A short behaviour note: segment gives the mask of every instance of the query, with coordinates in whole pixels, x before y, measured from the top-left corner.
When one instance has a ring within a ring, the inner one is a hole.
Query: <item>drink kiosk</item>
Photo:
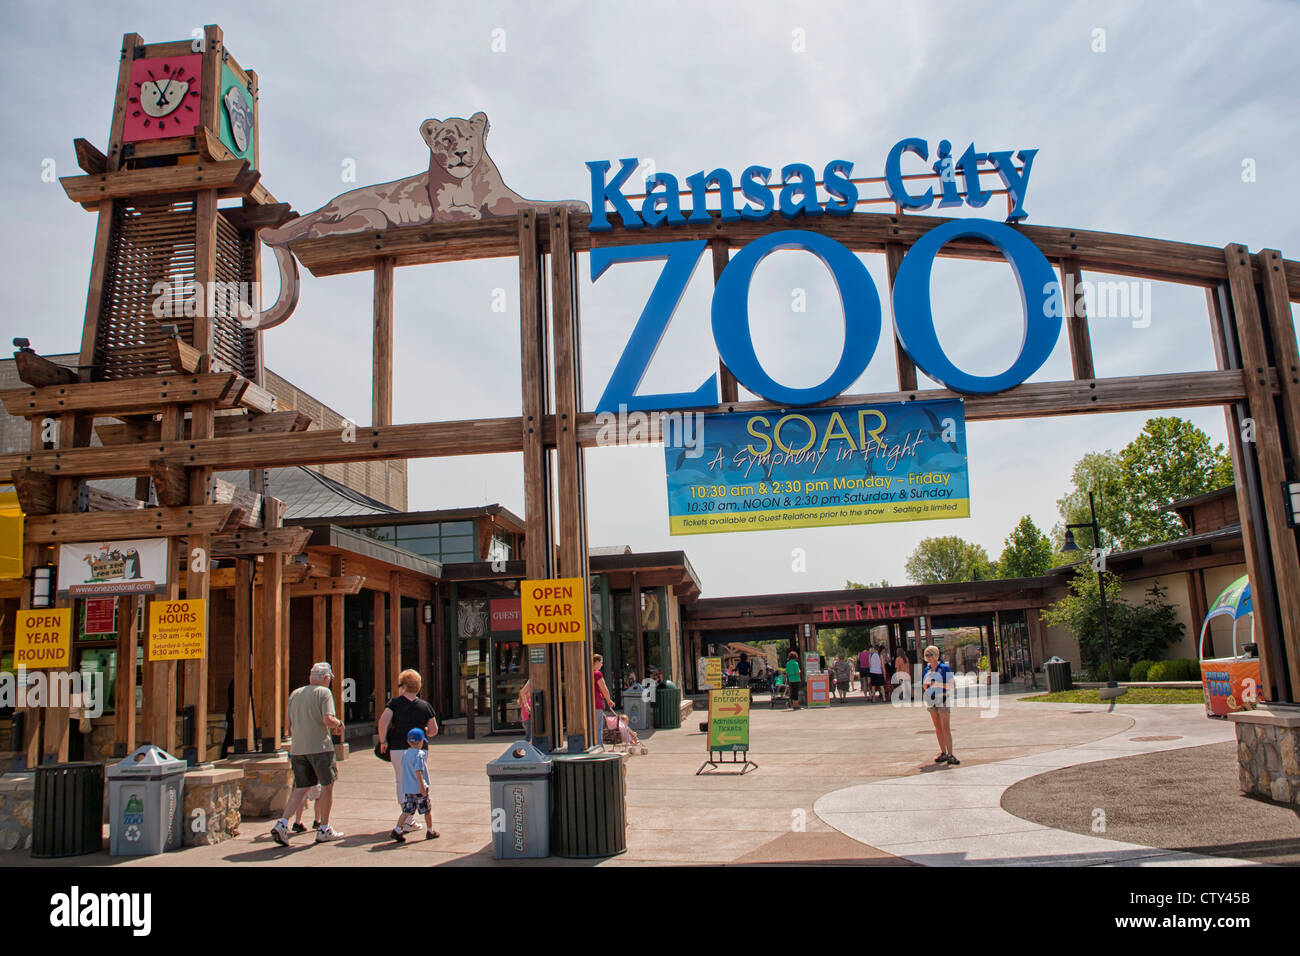
[[[1222,718],[1233,712],[1253,709],[1261,698],[1261,668],[1255,644],[1251,640],[1239,645],[1238,630],[1242,618],[1251,617],[1250,636],[1254,637],[1251,595],[1248,576],[1242,576],[1219,595],[1207,615],[1202,627],[1199,645],[1200,668],[1207,716]],[[1228,657],[1215,657],[1212,636],[1209,631],[1211,620],[1223,616],[1232,617],[1232,654]]]

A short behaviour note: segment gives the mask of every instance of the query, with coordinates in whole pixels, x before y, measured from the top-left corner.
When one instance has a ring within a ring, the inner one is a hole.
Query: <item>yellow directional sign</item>
[[[708,751],[749,751],[749,730],[750,696],[748,689],[732,688],[709,691],[709,722]]]
[[[705,659],[705,687],[708,689],[722,689],[723,685],[722,668],[722,661],[720,657],[710,657]]]

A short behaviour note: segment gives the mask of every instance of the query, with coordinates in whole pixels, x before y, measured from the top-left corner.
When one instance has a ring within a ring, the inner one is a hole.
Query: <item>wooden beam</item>
[[[330,647],[329,660],[335,676],[331,689],[334,696],[335,710],[340,719],[344,719],[344,702],[342,697],[344,681],[344,618],[345,614],[344,595],[336,592],[330,595]]]
[[[53,362],[28,349],[18,349],[14,354],[16,370],[20,380],[30,386],[37,388],[74,384],[78,381],[77,370]]]
[[[300,584],[295,584],[291,589],[291,596],[296,597],[358,594],[362,590],[363,578],[359,575],[351,575],[322,578],[308,578]],[[322,656],[317,660],[325,660]]]
[[[894,345],[897,379],[900,391],[910,391],[917,388],[917,377],[916,366],[904,348],[895,328],[891,333]],[[896,242],[890,242],[885,245],[885,252],[887,279],[890,297],[905,251],[904,247]]]
[[[132,108],[128,98],[131,87],[131,73],[137,48],[143,45],[141,37],[133,32],[124,35],[120,55],[119,72],[108,146],[107,169],[114,170],[120,168],[122,160],[122,142],[124,126],[127,109]]]
[[[140,510],[146,508],[146,502],[136,498],[116,494],[93,486],[83,485],[83,498],[84,510],[88,512],[117,511],[127,511]]]
[[[108,167],[107,157],[85,138],[75,138],[73,143],[78,165],[85,173],[94,175],[105,172]]]
[[[230,505],[210,505],[202,505],[118,511],[52,514],[30,516],[25,523],[24,536],[31,543],[52,544],[130,538],[143,538],[174,535],[181,536],[199,535],[219,531],[229,519],[232,509]]]
[[[375,589],[372,593],[372,657],[374,720],[378,720],[389,698],[386,686],[388,675],[385,636],[386,623],[385,604],[385,595],[383,590]]]
[[[1280,405],[1287,444],[1293,455],[1300,454],[1300,356],[1283,267],[1284,261],[1279,251],[1267,249],[1256,255],[1256,265],[1261,277],[1262,298],[1265,312],[1264,319],[1272,346],[1272,360],[1277,369],[1281,395]]]
[[[1067,331],[1074,377],[1078,380],[1090,380],[1095,378],[1095,372],[1084,298],[1082,292],[1082,273],[1078,258],[1072,256],[1061,259],[1062,288],[1065,310]]]
[[[302,265],[318,277],[370,270],[376,256],[392,256],[396,266],[516,255],[520,217],[502,217],[459,223],[405,225],[384,230],[300,240],[290,247]],[[1126,235],[1059,227],[1022,224],[1012,227],[1034,243],[1050,261],[1075,256],[1084,270],[1205,286],[1226,279],[1221,248]],[[799,228],[827,235],[857,252],[882,252],[890,241],[909,249],[922,235],[954,219],[936,216],[857,212],[845,217],[829,216],[800,220]],[[626,230],[615,215],[608,217],[615,227],[607,232],[589,232],[590,214],[571,214],[570,223],[574,251],[582,252],[596,246],[629,245],[665,241],[661,231],[646,229]],[[712,222],[672,227],[672,241],[725,239],[731,248],[738,248],[773,231],[773,223],[742,220],[725,224],[716,218]],[[957,239],[943,246],[940,256],[987,261],[1004,261],[999,251],[980,240]],[[1300,263],[1288,259],[1285,268],[1290,298],[1300,300]],[[547,230],[544,215],[538,231],[544,238]]]
[[[202,162],[191,165],[180,165],[124,171],[107,171],[103,173],[61,177],[60,181],[69,199],[88,207],[110,200],[183,193],[196,193],[202,190],[218,190],[221,196],[250,196],[260,177],[260,173],[251,169],[247,160],[233,160],[222,162]]]
[[[381,257],[374,260],[373,337],[372,366],[372,426],[392,425],[393,419],[393,371],[394,337],[393,321],[394,305],[394,263],[390,257]]]
[[[722,405],[738,401],[738,384],[733,374],[719,356],[719,393]],[[729,261],[729,248],[726,238],[717,238],[710,241],[714,284],[716,285]],[[554,249],[554,238],[551,245]]]
[[[262,566],[261,613],[258,631],[260,656],[257,665],[261,673],[258,709],[261,735],[260,749],[265,752],[277,750],[282,738],[283,702],[280,697],[281,673],[286,662],[282,658],[279,634],[284,607],[282,581],[283,560],[282,553],[273,551],[264,555]],[[260,532],[247,532],[248,536],[264,536],[278,533],[283,530],[306,530],[304,529],[280,529],[281,512],[275,499],[267,499],[269,505],[263,518],[268,530]],[[218,550],[215,538],[212,550]]]
[[[103,293],[114,220],[113,201],[105,201],[99,204],[93,254],[88,282],[86,305],[84,313],[79,365],[86,379],[91,377],[96,355],[99,321],[103,303]],[[119,88],[119,100],[124,99],[124,93]],[[120,129],[115,118],[114,123],[120,137]],[[117,161],[115,155],[109,163]]]
[[[288,203],[277,203],[272,205],[254,206],[220,210],[221,215],[239,230],[255,231],[264,228],[276,228],[297,217]]]
[[[262,496],[248,489],[239,487],[224,479],[213,479],[213,488],[212,501],[217,504],[230,504],[244,513],[240,524],[245,527],[254,528],[261,528]]]
[[[312,663],[326,661],[327,633],[326,608],[326,597],[323,593],[312,597]],[[291,597],[293,592],[291,588]]]
[[[186,565],[187,569],[186,598],[203,601],[206,615],[202,655],[197,659],[186,659],[181,666],[184,679],[182,706],[191,709],[193,744],[187,745],[184,756],[191,766],[206,762],[207,750],[209,661],[212,642],[211,625],[210,578],[211,553],[209,533],[191,533],[187,537]],[[193,507],[212,507],[212,468],[196,468],[189,473],[189,501]],[[212,438],[215,412],[213,402],[194,404],[191,411],[191,438]]]
[[[52,514],[56,509],[56,482],[53,476],[33,469],[20,469],[13,472],[12,479],[21,509],[29,522],[34,516]],[[30,539],[30,530],[26,536]]]
[[[166,346],[169,364],[176,373],[192,375],[198,373],[203,369],[205,352],[183,341],[177,337],[167,339]]]
[[[518,417],[397,425],[356,430],[355,441],[344,442],[342,431],[311,431],[304,434],[255,435],[153,445],[23,452],[0,456],[0,476],[26,466],[60,475],[93,478],[134,476],[147,473],[151,459],[164,458],[187,467],[206,465],[222,470],[393,459],[427,458],[520,451],[530,428],[537,429],[537,418]],[[1240,369],[1074,381],[1027,383],[995,395],[963,396],[942,388],[899,393],[844,394],[822,404],[827,407],[963,397],[968,421],[994,420],[1222,405],[1242,400],[1246,393]],[[578,415],[578,441],[585,447],[596,446],[600,428],[593,412]],[[735,412],[770,411],[782,407],[758,400],[736,404]],[[554,445],[554,416],[542,415],[542,443]],[[1272,389],[1277,390],[1275,372],[1267,370]],[[646,428],[658,441],[659,430]]]
[[[257,414],[265,415],[275,412],[277,407],[277,399],[270,392],[247,379],[243,379],[238,385],[238,397],[231,401],[232,405],[248,409]]]
[[[232,373],[187,375],[166,375],[38,388],[23,388],[0,391],[0,399],[11,416],[29,418],[42,415],[56,415],[76,411],[88,411],[100,416],[157,412],[167,405],[221,400],[240,377]]]
[[[311,536],[311,530],[304,528],[280,528],[268,525],[267,529],[241,531],[229,534],[215,535],[212,540],[212,553],[217,556],[228,557],[277,554],[284,555],[294,555],[302,552]],[[282,572],[277,570],[277,580],[282,576]]]
[[[401,593],[399,575],[398,571],[391,571],[389,577],[388,595],[389,599],[389,621],[387,631],[390,649],[389,658],[389,680],[390,694],[397,695],[399,673],[402,669]]]
[[[117,598],[117,673],[115,685],[114,712],[114,726],[115,756],[124,756],[134,752],[136,735],[136,703],[137,671],[136,664],[139,642],[137,624],[138,608],[143,599],[137,596],[128,595]]]
[[[214,437],[221,438],[249,435],[282,434],[306,431],[311,422],[311,417],[300,411],[291,410],[271,412],[266,414],[224,414],[215,418]],[[158,442],[160,438],[159,422],[153,420],[105,423],[96,422],[95,431],[103,445],[121,445]]]
[[[252,662],[257,659],[254,654],[252,641],[253,627],[252,587],[255,564],[249,560],[236,561],[234,595],[234,632],[233,639],[234,723],[233,730],[234,748],[236,752],[247,752],[253,739],[251,716],[251,682]]]
[[[160,505],[171,507],[179,507],[189,500],[189,480],[185,468],[180,465],[157,459],[150,462],[150,473],[156,498]]]

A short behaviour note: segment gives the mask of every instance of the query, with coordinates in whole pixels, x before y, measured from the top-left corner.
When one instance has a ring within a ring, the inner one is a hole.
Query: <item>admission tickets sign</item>
[[[704,415],[698,457],[689,457],[683,444],[665,445],[670,533],[679,535],[970,517],[964,406],[960,400],[936,400],[861,406],[811,407],[790,411]]]
[[[207,614],[204,599],[185,599],[173,601],[156,601],[150,604],[150,621],[148,640],[148,660],[153,661],[164,661],[198,659],[205,657]]]
[[[729,688],[709,691],[709,717],[708,748],[709,752],[720,751],[749,751],[750,694],[748,689]]]
[[[30,670],[45,668],[67,668],[70,664],[70,640],[71,608],[59,609],[19,610],[16,616],[14,666]]]

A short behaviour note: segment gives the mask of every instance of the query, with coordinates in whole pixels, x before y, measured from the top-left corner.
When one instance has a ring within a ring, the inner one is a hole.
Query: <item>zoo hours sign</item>
[[[821,233],[794,228],[769,234],[739,249],[717,279],[711,307],[712,332],[719,357],[744,387],[778,406],[801,406],[821,403],[847,390],[869,366],[882,332],[882,307],[877,289],[863,262],[849,248]],[[1058,339],[1065,308],[1059,280],[1050,262],[1032,242],[1009,224],[986,219],[959,219],[936,226],[911,246],[900,265],[892,290],[893,318],[901,344],[918,369],[955,392],[978,395],[1004,391],[1023,382],[1046,362]],[[777,207],[788,221],[852,213],[858,191],[849,180],[852,164],[837,159],[826,167],[820,185],[809,166],[794,163],[782,169],[780,200],[774,201],[766,184],[771,170],[752,166],[741,175],[741,191],[750,204],[736,210],[730,174],[721,169],[688,177],[693,207],[689,218],[683,214],[676,178],[663,172],[647,179],[647,193],[638,212],[621,192],[639,161],[626,158],[611,181],[608,161],[590,162],[593,232],[611,230],[607,206],[612,206],[628,230],[714,221],[703,200],[709,184],[720,186],[722,221],[767,219]],[[763,260],[777,250],[802,250],[822,261],[836,283],[844,313],[845,341],[829,375],[819,384],[803,389],[784,385],[769,376],[756,354],[749,324],[748,297],[753,274]],[[945,354],[937,335],[929,297],[934,259],[947,243],[973,237],[995,246],[1011,267],[1021,295],[1025,326],[1022,341],[1009,345],[1005,372],[981,376],[961,369]],[[692,391],[639,395],[639,386],[708,244],[704,239],[638,245],[594,247],[589,255],[593,283],[615,265],[631,262],[663,261],[663,268],[595,410],[599,412],[642,411],[715,406],[720,399],[716,372]],[[934,168],[940,175],[939,208],[956,205],[984,206],[990,195],[978,187],[978,161],[987,158],[1006,184],[1013,203],[1012,221],[1025,217],[1023,205],[1035,150],[1019,150],[1020,168],[1012,162],[1012,151],[978,154],[973,145],[954,161],[950,144],[943,141]],[[936,202],[933,187],[920,195],[907,194],[900,167],[904,154],[929,157],[925,140],[908,139],[891,149],[885,177],[894,200],[907,209],[924,209]],[[957,171],[965,178],[965,195],[955,189]],[[830,195],[825,205],[818,200],[818,184]]]

